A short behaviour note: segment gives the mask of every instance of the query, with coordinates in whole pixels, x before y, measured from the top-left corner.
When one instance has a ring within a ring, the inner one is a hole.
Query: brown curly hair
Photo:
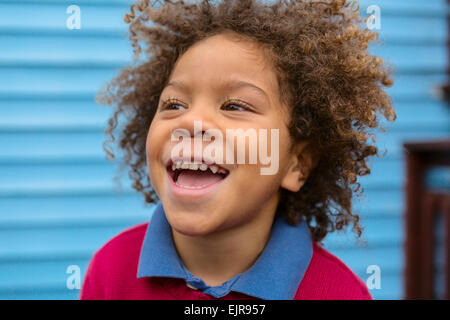
[[[142,193],[148,203],[157,201],[146,171],[146,136],[159,102],[160,95],[178,58],[197,41],[222,32],[231,32],[239,37],[258,43],[270,53],[270,60],[278,75],[281,98],[290,108],[291,120],[289,129],[293,144],[306,139],[311,140],[320,159],[299,192],[282,191],[277,214],[284,214],[289,224],[298,224],[303,215],[315,241],[321,241],[329,231],[340,230],[351,223],[359,238],[362,232],[358,215],[352,212],[352,196],[363,192],[356,177],[369,174],[368,157],[378,154],[378,149],[370,144],[371,130],[379,126],[378,113],[391,122],[396,118],[390,98],[381,87],[392,85],[392,70],[384,64],[383,60],[368,53],[368,44],[377,40],[377,33],[364,28],[365,19],[359,17],[359,3],[342,0],[319,1],[315,0],[282,0],[268,5],[256,0],[202,0],[198,3],[187,3],[183,1],[161,0],[158,7],[145,0],[132,5],[130,13],[125,16],[135,54],[135,61],[104,87],[98,97],[100,102],[117,106],[106,130],[108,138],[103,145],[109,160],[115,159],[107,144],[116,141],[113,132],[118,125],[120,115],[127,119],[120,132],[119,145],[125,152],[122,167],[129,166],[129,175],[133,182],[133,188]]]

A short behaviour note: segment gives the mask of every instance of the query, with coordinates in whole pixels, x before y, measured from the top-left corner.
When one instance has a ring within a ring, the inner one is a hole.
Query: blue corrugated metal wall
[[[404,194],[403,189],[405,182],[404,157],[402,147],[403,141],[426,140],[442,137],[450,137],[450,114],[447,106],[433,97],[435,87],[446,82],[447,50],[446,44],[447,34],[446,15],[448,11],[445,1],[437,0],[432,1],[386,0],[383,1],[361,1],[363,12],[369,5],[378,5],[381,10],[381,21],[380,38],[383,42],[383,46],[372,46],[371,51],[382,56],[396,68],[395,85],[388,90],[393,98],[398,118],[394,124],[386,124],[387,133],[379,135],[377,145],[388,150],[383,158],[374,158],[372,162],[372,175],[361,179],[365,195],[362,200],[355,200],[355,207],[361,214],[361,221],[366,230],[363,238],[368,243],[355,246],[354,236],[334,234],[326,240],[326,247],[340,257],[365,281],[372,274],[366,272],[369,265],[379,265],[381,272],[381,288],[370,290],[375,299],[403,299],[404,243]]]
[[[125,35],[126,27],[122,20],[131,2],[115,0],[55,1],[0,1],[0,299],[76,299],[80,291],[66,288],[67,266],[78,265],[83,275],[92,253],[113,235],[127,227],[149,219],[153,210],[130,188],[125,174],[122,180],[122,188],[117,191],[113,180],[118,166],[106,161],[102,150],[103,130],[111,109],[95,104],[94,97],[101,84],[111,78],[120,67],[131,60],[131,49]],[[367,279],[366,267],[377,264],[381,270],[381,289],[370,290],[375,298],[400,299],[403,295],[403,197],[404,173],[402,141],[416,139],[430,139],[449,135],[450,116],[444,105],[432,97],[432,87],[444,83],[446,64],[446,20],[447,7],[444,0],[423,1],[402,0],[362,1],[362,9],[374,3],[381,8],[381,38],[386,45],[371,49],[388,60],[397,68],[396,83],[391,91],[399,118],[378,141],[378,145],[389,150],[383,159],[373,159],[373,175],[362,180],[366,196],[355,205],[361,211],[367,245],[356,246],[352,235],[333,235],[326,242],[326,247],[339,256],[363,279]],[[75,3],[81,7],[81,30],[67,30],[66,25],[66,7]]]

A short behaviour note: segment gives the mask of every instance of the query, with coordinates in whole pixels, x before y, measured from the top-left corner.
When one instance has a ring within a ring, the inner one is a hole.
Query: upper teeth
[[[208,165],[204,163],[200,164],[186,163],[187,162],[178,161],[180,162],[173,163],[172,166],[172,170],[181,169],[197,170],[200,169],[201,171],[205,171],[209,168],[214,174],[217,173],[226,174],[225,170],[215,165]]]

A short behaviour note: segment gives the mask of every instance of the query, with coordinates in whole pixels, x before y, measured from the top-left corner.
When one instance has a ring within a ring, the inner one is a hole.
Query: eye
[[[170,98],[162,102],[161,110],[182,110],[186,108],[176,99]]]
[[[250,111],[252,110],[250,106],[243,102],[235,100],[230,100],[232,101],[227,101],[221,108],[221,110],[230,111]]]

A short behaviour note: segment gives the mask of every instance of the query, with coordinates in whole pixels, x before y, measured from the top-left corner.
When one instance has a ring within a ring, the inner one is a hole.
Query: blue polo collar
[[[162,204],[158,202],[146,232],[139,259],[137,277],[167,277],[184,279],[188,285],[217,298],[223,297],[231,291],[239,292],[251,296],[267,300],[292,300],[311,260],[313,251],[310,232],[304,220],[297,226],[288,225],[285,218],[280,216],[276,218],[269,241],[261,254],[251,268],[219,286],[210,287],[204,283],[202,279],[194,276],[186,269],[178,255],[172,239],[171,228],[166,218]]]

